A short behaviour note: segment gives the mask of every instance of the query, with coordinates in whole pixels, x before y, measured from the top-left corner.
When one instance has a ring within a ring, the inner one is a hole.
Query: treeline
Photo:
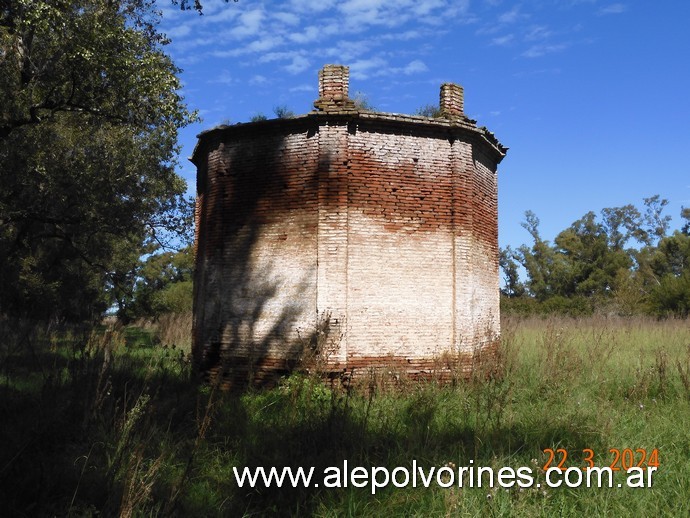
[[[598,312],[624,315],[643,314],[666,316],[687,317],[690,312],[690,208],[682,208],[681,215],[684,222],[681,229],[670,232],[671,215],[664,213],[669,201],[656,195],[645,199],[641,208],[631,204],[619,207],[605,208],[598,214],[590,211],[558,234],[552,243],[542,237],[539,230],[540,221],[533,212],[527,211],[522,225],[529,233],[532,239],[531,245],[524,244],[515,250],[509,246],[500,250],[500,265],[503,273],[502,312],[523,314],[552,313],[583,315]]]

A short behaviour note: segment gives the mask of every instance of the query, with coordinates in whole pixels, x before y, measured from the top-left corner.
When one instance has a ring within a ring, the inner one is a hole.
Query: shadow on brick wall
[[[310,174],[285,160],[285,136],[276,132],[260,136],[251,134],[228,146],[220,136],[207,150],[207,170],[200,168],[197,269],[195,281],[195,363],[208,380],[221,382],[226,388],[271,385],[282,375],[292,370],[315,343],[316,323],[315,283],[316,271],[316,226],[318,215],[315,203],[309,211],[305,205],[310,196],[317,196],[317,167]],[[313,223],[311,235],[304,229]],[[301,255],[297,260],[290,262],[291,257]]]

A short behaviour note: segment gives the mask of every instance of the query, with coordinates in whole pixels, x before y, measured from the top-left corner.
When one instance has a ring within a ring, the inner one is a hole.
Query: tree
[[[685,222],[681,230],[685,235],[690,235],[690,207],[681,207],[681,218],[685,220]]]
[[[165,313],[179,313],[192,312],[192,281],[194,262],[192,246],[188,246],[177,252],[168,251],[151,255],[140,261],[130,280],[129,288],[118,302],[118,316],[125,322],[139,317],[150,318],[155,318]]]
[[[353,100],[355,106],[358,110],[369,111],[376,111],[376,108],[371,102],[366,94],[358,91],[355,94],[352,100]]]
[[[278,119],[286,119],[295,117],[295,113],[286,106],[284,105],[280,105],[273,108],[274,113]]]
[[[0,0],[0,227],[0,314],[80,320],[96,317],[112,302],[112,294],[103,289],[118,284],[134,266],[147,241],[161,240],[165,230],[176,232],[190,221],[189,203],[184,199],[185,183],[175,172],[178,129],[194,120],[179,94],[178,70],[163,50],[166,40],[155,28],[158,20],[150,2],[141,0]]]
[[[414,115],[422,116],[432,118],[439,118],[441,115],[441,111],[438,105],[431,104],[427,104],[420,107],[415,110]]]
[[[527,273],[528,278],[526,285],[530,292],[539,300],[543,300],[560,292],[559,282],[564,278],[564,264],[561,258],[546,240],[542,239],[538,229],[540,222],[537,216],[531,211],[525,211],[525,221],[520,224],[529,232],[533,240],[532,248],[522,245],[518,250],[518,258]]]
[[[601,213],[602,215],[603,226],[608,238],[609,246],[616,250],[623,250],[630,239],[642,240],[644,236],[641,229],[642,221],[642,217],[638,209],[632,203],[621,207],[604,208]]]
[[[509,246],[500,250],[499,259],[499,267],[503,270],[505,287],[501,290],[503,294],[509,297],[521,297],[526,291],[524,286],[519,279],[519,266],[517,261],[518,257],[516,252]]]
[[[658,285],[650,292],[650,300],[653,310],[661,316],[672,315],[686,319],[690,314],[690,272],[685,272],[682,276],[676,277],[668,275],[663,277]]]
[[[667,199],[661,199],[658,194],[648,198],[644,198],[645,211],[642,221],[643,225],[642,242],[648,245],[653,245],[666,236],[672,218],[668,215],[663,215],[665,208],[669,203]]]
[[[561,289],[559,294],[565,296],[580,295],[588,297],[595,295],[604,296],[610,296],[614,287],[619,270],[628,270],[632,264],[631,260],[621,247],[625,241],[625,237],[616,236],[612,237],[607,233],[604,225],[598,222],[594,212],[589,212],[584,216],[558,235],[555,240],[556,249],[565,259],[566,267],[563,271],[564,278],[560,282]],[[619,246],[609,246],[612,241],[614,245],[618,242]]]

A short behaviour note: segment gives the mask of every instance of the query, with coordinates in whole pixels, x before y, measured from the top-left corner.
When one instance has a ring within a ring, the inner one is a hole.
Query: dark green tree
[[[625,241],[625,237],[616,236],[612,239],[607,233],[604,225],[598,222],[595,213],[589,212],[584,216],[558,235],[555,240],[556,251],[564,258],[565,267],[561,273],[563,277],[558,282],[558,294],[565,296],[581,295],[587,297],[596,296],[608,296],[612,293],[619,270],[628,270],[633,262],[621,248]],[[610,246],[611,241],[617,242],[618,246]]]
[[[130,279],[129,289],[124,292],[122,297],[118,302],[118,316],[124,321],[129,321],[138,317],[155,318],[165,313],[183,313],[192,311],[192,280],[194,264],[193,250],[190,245],[176,252],[168,251],[151,255],[141,260]]]
[[[604,208],[601,212],[603,227],[607,235],[609,246],[615,250],[623,250],[631,239],[642,240],[644,236],[641,226],[642,224],[642,216],[637,208],[631,204],[620,207]]]
[[[517,256],[527,274],[526,286],[531,294],[539,300],[544,300],[561,292],[560,284],[564,278],[565,264],[562,258],[547,241],[542,239],[539,230],[540,221],[532,211],[525,211],[525,221],[520,225],[527,230],[533,239],[533,243],[531,247],[523,245],[518,249]]]
[[[189,220],[189,204],[184,198],[186,183],[175,173],[178,129],[194,120],[179,94],[178,70],[163,50],[166,40],[156,29],[157,17],[150,1],[141,0],[0,0],[0,269],[0,313],[39,318],[88,319],[96,317],[111,303],[115,287],[133,268],[146,242],[165,239],[165,231],[178,232]]]
[[[499,257],[499,265],[503,272],[504,276],[504,287],[500,290],[505,296],[512,297],[519,297],[524,295],[526,290],[519,278],[519,273],[518,254],[509,246],[500,250]]]
[[[654,274],[654,281],[651,285],[649,297],[652,309],[656,313],[660,315],[672,315],[680,317],[687,317],[690,313],[690,236],[677,230],[670,236],[663,238],[649,260],[650,267]]]
[[[654,245],[666,236],[670,226],[671,216],[662,214],[669,202],[667,199],[662,199],[658,194],[648,198],[644,198],[645,212],[642,218],[642,224],[641,241],[649,246]]]
[[[686,235],[690,235],[690,207],[681,207],[681,218],[686,221],[681,229],[681,231]]]

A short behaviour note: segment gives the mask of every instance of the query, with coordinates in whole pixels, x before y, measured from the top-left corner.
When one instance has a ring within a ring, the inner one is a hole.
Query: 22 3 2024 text
[[[659,468],[660,464],[659,459],[659,450],[655,448],[649,452],[643,448],[626,448],[624,449],[612,448],[607,451],[612,457],[608,466],[613,471],[627,471],[631,468],[635,467],[645,469],[649,467]],[[542,450],[548,457],[542,468],[545,472],[550,468],[556,467],[562,471],[568,470],[568,459],[569,457],[568,450],[564,448],[552,449],[554,448],[546,448]],[[585,465],[581,469],[592,468],[598,465],[595,461],[596,456],[594,450],[589,448],[581,449],[582,461]]]

